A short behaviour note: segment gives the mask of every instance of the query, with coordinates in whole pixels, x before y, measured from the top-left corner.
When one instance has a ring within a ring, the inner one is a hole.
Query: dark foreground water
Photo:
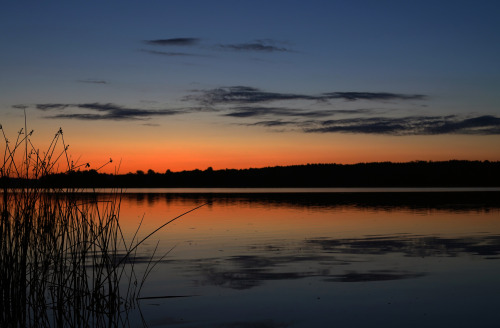
[[[160,192],[131,192],[124,194],[121,207],[121,221],[128,237],[133,234],[140,220],[144,219],[139,235],[143,237],[168,220],[203,203],[209,204],[170,224],[146,242],[139,255],[150,256],[159,240],[158,255],[172,250],[155,268],[143,288],[139,307],[129,314],[133,322],[140,323],[142,318],[149,327],[431,327],[498,327],[500,317],[500,192],[428,190],[424,193],[413,190],[387,190],[348,192],[331,192],[275,191],[221,190],[173,191],[164,190]]]

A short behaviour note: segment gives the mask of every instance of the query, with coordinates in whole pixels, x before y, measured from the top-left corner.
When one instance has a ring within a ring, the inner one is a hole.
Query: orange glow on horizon
[[[214,170],[227,169],[240,169],[312,164],[351,164],[373,162],[404,162],[419,161],[478,160],[500,161],[500,155],[497,154],[493,156],[491,150],[478,147],[472,150],[461,150],[459,146],[444,151],[436,147],[409,148],[405,145],[400,145],[379,149],[368,146],[332,147],[326,145],[322,147],[294,149],[277,148],[273,147],[229,149],[222,146],[218,147],[205,148],[201,145],[188,148],[177,147],[166,150],[160,148],[143,150],[136,148],[113,155],[107,155],[113,152],[102,152],[101,156],[97,153],[87,159],[95,167],[101,165],[107,161],[110,156],[114,162],[104,167],[100,172],[125,174],[130,172],[134,173],[138,170],[146,171],[150,169],[160,173],[170,170],[174,172],[197,169],[204,170],[211,166]]]
[[[227,126],[216,129],[198,121],[196,128],[184,129],[182,124],[167,123],[161,127],[138,126],[134,123],[124,123],[119,126],[110,126],[105,122],[93,122],[91,133],[87,121],[81,124],[69,123],[63,127],[65,144],[70,146],[68,152],[71,160],[78,165],[89,162],[92,170],[107,164],[98,172],[124,174],[141,170],[146,172],[150,169],[160,173],[170,170],[174,172],[197,169],[204,170],[211,166],[214,170],[227,169],[241,169],[310,164],[351,164],[371,162],[403,162],[420,161],[477,160],[500,161],[500,136],[458,135],[418,136],[397,136],[354,134],[322,134],[290,132],[272,132],[263,130],[259,133],[247,128]],[[35,131],[32,143],[42,151],[46,151],[59,125],[46,125]],[[67,165],[60,159],[58,171],[64,171]],[[15,130],[9,129],[7,134],[10,139],[15,139]],[[111,157],[114,162],[106,164]],[[58,153],[62,145],[58,144]]]
[[[146,142],[141,139],[104,141],[97,143],[79,143],[77,139],[73,144],[79,144],[73,151],[83,154],[92,154],[83,156],[93,163],[102,163],[111,157],[114,163],[103,168],[102,172],[114,173],[121,161],[118,172],[123,174],[139,170],[146,171],[150,169],[163,174],[166,170],[177,171],[212,168],[216,170],[223,169],[239,169],[324,163],[351,164],[367,162],[403,162],[418,161],[479,160],[500,161],[498,149],[500,142],[500,136],[466,136],[454,135],[432,136],[384,136],[333,134],[329,135],[286,133],[265,133],[253,137],[243,133],[232,138],[220,136],[189,136],[172,139],[162,139],[155,142]]]

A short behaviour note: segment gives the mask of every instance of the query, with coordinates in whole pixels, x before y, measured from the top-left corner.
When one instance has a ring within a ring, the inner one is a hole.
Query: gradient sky
[[[494,1],[187,1],[3,1],[0,13],[0,123],[10,140],[24,124],[23,106],[27,106],[28,129],[35,129],[32,139],[41,150],[46,149],[55,132],[62,127],[73,161],[90,162],[94,169],[111,158],[115,161],[102,170],[113,171],[121,160],[120,173],[151,169],[161,173],[167,170],[241,168],[314,163],[469,159],[474,160],[500,160],[500,1]]]

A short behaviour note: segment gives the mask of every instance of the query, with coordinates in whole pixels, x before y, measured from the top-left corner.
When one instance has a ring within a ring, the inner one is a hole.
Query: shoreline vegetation
[[[0,186],[7,184],[11,186],[32,185],[55,188],[194,188],[201,187],[206,188],[237,187],[250,188],[299,187],[303,188],[314,187],[500,187],[500,161],[473,161],[452,160],[448,161],[418,161],[401,163],[383,162],[348,164],[313,164],[243,169],[230,169],[214,170],[210,167],[204,170],[198,170],[174,172],[168,170],[163,173],[156,172],[152,170],[125,174],[113,174],[101,173],[96,170],[73,170],[63,173],[47,174],[37,179],[8,178],[4,176],[0,182]]]
[[[169,220],[144,237],[139,232],[142,221],[133,235],[128,237],[122,230],[119,219],[122,193],[116,188],[104,198],[96,193],[78,194],[79,187],[59,188],[56,184],[48,185],[41,182],[48,178],[73,174],[77,168],[69,158],[61,129],[57,132],[48,149],[42,152],[32,144],[31,138],[33,131],[28,134],[26,126],[19,131],[14,143],[9,142],[1,125],[0,129],[5,141],[3,161],[0,165],[0,327],[128,327],[137,326],[129,321],[129,312],[140,311],[139,301],[148,297],[141,297],[141,290],[148,276],[155,266],[166,254],[156,254],[157,246],[146,254],[141,253],[140,246],[154,234],[168,224],[206,204],[200,205]],[[66,169],[65,173],[56,173],[59,168]],[[140,313],[141,323],[146,326]]]

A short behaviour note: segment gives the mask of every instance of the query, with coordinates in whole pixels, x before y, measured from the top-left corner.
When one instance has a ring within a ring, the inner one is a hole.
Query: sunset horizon
[[[499,6],[494,2],[425,2],[414,4],[391,1],[382,4],[363,0],[351,2],[289,1],[285,7],[278,2],[175,1],[157,2],[150,6],[135,2],[80,2],[62,5],[56,2],[7,3],[0,14],[3,50],[0,54],[1,124],[8,140],[12,143],[25,125],[24,111],[34,145],[42,152],[48,147],[55,133],[62,127],[71,160],[98,168],[112,158],[114,162],[102,168],[102,172],[172,171],[300,165],[310,163],[340,163],[470,160],[500,161],[500,64],[500,47],[497,40]]]
[[[169,170],[174,172],[196,170],[204,170],[210,167],[215,170],[232,169],[243,169],[314,164],[350,164],[387,162],[402,163],[423,161],[428,162],[459,161],[500,161],[500,153],[494,151],[496,144],[483,143],[480,136],[477,141],[469,136],[445,136],[438,139],[427,136],[371,136],[371,143],[365,144],[355,139],[350,145],[343,135],[335,135],[330,144],[322,145],[315,144],[307,145],[310,140],[299,140],[292,146],[282,139],[278,149],[264,142],[258,145],[248,143],[245,148],[234,145],[225,146],[218,143],[211,144],[192,142],[185,143],[181,140],[172,142],[172,147],[168,148],[148,141],[139,146],[136,142],[121,144],[112,139],[89,142],[85,139],[94,139],[84,131],[70,131],[65,129],[62,120],[59,125],[64,135],[64,140],[70,161],[81,170],[99,169],[100,173],[121,174],[152,170],[161,174]],[[34,131],[30,139],[38,151],[45,153],[55,135],[46,133],[42,141],[38,133],[37,127],[32,125],[29,115],[27,121],[28,131]],[[16,139],[20,129],[25,129],[20,125],[24,117],[19,117],[16,129],[4,124],[2,128],[8,140]],[[54,152],[61,153],[64,149],[60,140]],[[58,165],[63,172],[68,169],[62,161]],[[302,142],[304,148],[298,153],[295,147]],[[420,143],[430,138],[433,138],[432,143]],[[60,129],[54,123],[54,133]],[[384,144],[374,149],[373,144]],[[341,144],[333,143],[337,138]],[[408,142],[415,146],[408,148]],[[138,147],[129,147],[135,143]],[[350,136],[352,140],[357,136]]]
[[[500,256],[500,0],[148,0],[23,0],[1,2],[0,28],[0,327],[55,328],[75,327],[308,328],[322,327],[444,328],[492,327],[499,324]]]

